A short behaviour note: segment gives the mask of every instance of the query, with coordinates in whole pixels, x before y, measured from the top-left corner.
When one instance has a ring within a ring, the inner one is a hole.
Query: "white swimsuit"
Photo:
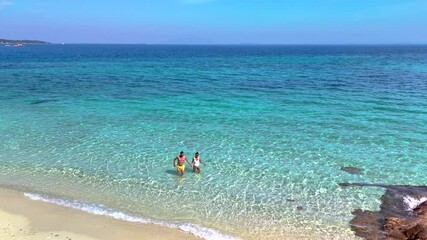
[[[194,162],[193,166],[198,167],[200,166],[200,162],[199,158],[193,158]]]

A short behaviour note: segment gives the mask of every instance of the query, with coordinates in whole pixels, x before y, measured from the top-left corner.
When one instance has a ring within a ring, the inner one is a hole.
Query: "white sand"
[[[200,239],[178,229],[172,229],[151,224],[146,224],[134,223],[116,220],[110,217],[93,215],[74,209],[64,207],[39,201],[34,201],[24,197],[22,193],[5,189],[0,189],[0,240],[42,240],[46,239],[59,240],[123,240],[127,239],[168,240],[176,239],[181,240]]]

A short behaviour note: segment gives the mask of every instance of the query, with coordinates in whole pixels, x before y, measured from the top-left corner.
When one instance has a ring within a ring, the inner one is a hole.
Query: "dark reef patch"
[[[341,167],[341,170],[351,174],[362,174],[363,172],[363,170],[359,168],[353,167]]]
[[[47,99],[44,99],[40,100],[35,100],[30,103],[32,105],[36,105],[46,103],[52,102],[56,102],[59,100]]]

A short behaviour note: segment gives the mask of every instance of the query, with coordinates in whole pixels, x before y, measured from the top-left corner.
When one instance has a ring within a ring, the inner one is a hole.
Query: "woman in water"
[[[205,163],[200,159],[198,151],[197,153],[196,151],[195,155],[192,160],[193,172],[195,172],[197,171],[199,174],[201,171],[200,163],[202,163],[205,167]]]

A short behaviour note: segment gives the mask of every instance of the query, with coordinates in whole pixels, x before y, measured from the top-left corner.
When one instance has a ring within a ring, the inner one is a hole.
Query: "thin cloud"
[[[13,4],[13,2],[8,0],[0,0],[0,9],[2,9]]]

